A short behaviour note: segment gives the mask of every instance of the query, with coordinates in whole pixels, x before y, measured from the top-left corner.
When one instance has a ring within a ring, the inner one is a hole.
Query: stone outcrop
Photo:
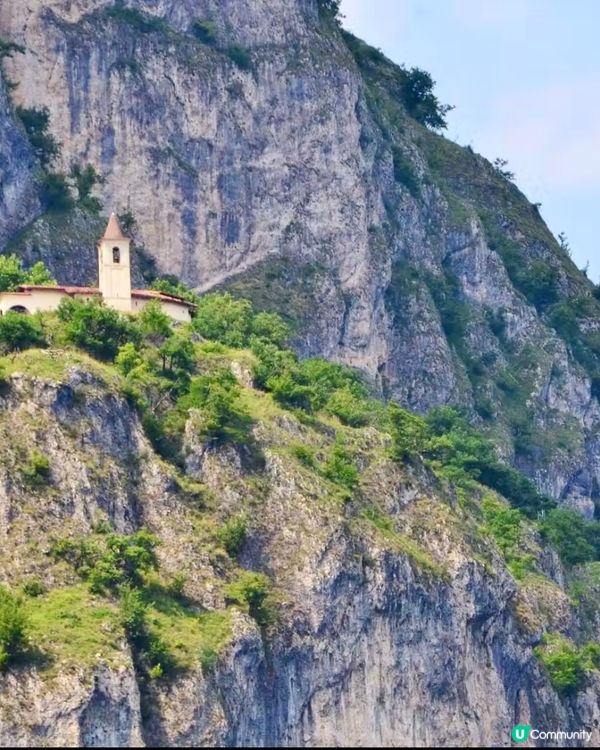
[[[320,354],[363,369],[378,389],[420,412],[442,403],[462,404],[501,438],[503,454],[534,478],[539,488],[591,517],[595,511],[600,476],[599,409],[589,373],[549,323],[545,310],[510,274],[509,252],[535,277],[541,267],[553,271],[555,290],[566,303],[591,297],[592,287],[551,237],[536,208],[486,160],[426,130],[408,116],[397,93],[393,66],[387,62],[369,63],[335,25],[321,18],[315,0],[244,2],[132,0],[115,5],[107,0],[52,0],[48,2],[1,3],[0,35],[24,46],[27,51],[3,62],[6,73],[17,85],[12,94],[14,105],[49,107],[52,133],[63,146],[57,167],[67,171],[72,163],[92,163],[106,180],[101,193],[106,208],[131,209],[139,224],[141,241],[153,257],[160,272],[173,274],[202,291],[224,284],[251,296],[262,306],[280,308],[297,322],[297,348],[303,353]],[[15,242],[27,259],[44,258],[62,278],[88,283],[94,253],[83,249],[85,217],[79,214],[57,232],[47,220]],[[464,306],[465,325],[455,328],[457,311],[444,306],[443,297]],[[598,310],[581,319],[581,326],[598,327]],[[14,235],[18,222],[12,220],[7,233]]]
[[[13,586],[35,575],[48,590],[37,601],[42,612],[57,591],[84,592],[71,572],[51,556],[56,540],[92,534],[101,521],[126,534],[144,525],[159,537],[162,574],[186,573],[186,630],[200,613],[229,613],[232,631],[211,663],[200,665],[197,652],[186,668],[152,682],[142,676],[118,625],[97,619],[107,638],[99,645],[78,638],[82,610],[63,612],[76,624],[66,644],[63,631],[48,621],[45,639],[36,644],[46,659],[35,666],[18,665],[0,677],[0,744],[22,746],[319,746],[334,745],[435,746],[510,746],[510,728],[516,723],[574,731],[585,728],[598,743],[599,693],[593,675],[580,693],[567,699],[556,694],[532,650],[547,628],[573,637],[579,630],[577,614],[560,586],[563,572],[551,552],[535,547],[545,573],[532,584],[516,582],[507,572],[498,549],[445,486],[418,463],[402,467],[386,459],[386,438],[370,427],[354,433],[361,459],[361,490],[352,502],[337,494],[333,485],[294,460],[281,447],[298,441],[324,451],[335,438],[324,429],[304,426],[288,413],[272,408],[253,430],[261,461],[253,467],[232,448],[214,448],[198,443],[193,430],[187,430],[188,482],[202,480],[202,501],[191,500],[190,489],[153,451],[134,412],[104,370],[90,362],[55,360],[52,351],[20,358],[0,398],[1,434],[19,435],[2,453],[0,468],[1,549],[0,580]],[[276,619],[262,627],[224,596],[224,585],[236,575],[235,565],[219,549],[209,545],[211,524],[242,512],[248,517],[248,534],[238,561],[243,567],[268,574],[274,583]],[[33,445],[49,459],[50,482],[32,489],[23,478],[21,463]],[[361,509],[372,507],[390,522],[385,528],[369,523]],[[86,606],[97,609],[100,599],[92,598]],[[168,646],[178,649],[176,635]]]
[[[4,246],[8,239],[34,219],[40,209],[37,186],[35,182],[36,167],[32,151],[24,131],[15,120],[14,113],[6,87],[5,79],[0,75],[0,247]]]

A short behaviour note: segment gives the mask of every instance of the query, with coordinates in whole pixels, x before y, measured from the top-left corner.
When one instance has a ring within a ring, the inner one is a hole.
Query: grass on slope
[[[29,625],[28,633],[31,646],[42,654],[42,661],[53,674],[68,665],[91,666],[103,661],[115,664],[122,655],[122,646],[124,642],[124,633],[119,620],[119,611],[117,605],[103,598],[91,594],[87,586],[82,583],[64,588],[58,588],[35,598],[25,598],[25,608]]]

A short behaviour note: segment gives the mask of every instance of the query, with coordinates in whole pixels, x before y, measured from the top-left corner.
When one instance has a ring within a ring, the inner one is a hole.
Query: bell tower
[[[131,312],[132,308],[130,259],[131,239],[125,236],[115,213],[112,213],[104,234],[98,246],[99,278],[99,288],[104,302],[107,306],[123,312]]]

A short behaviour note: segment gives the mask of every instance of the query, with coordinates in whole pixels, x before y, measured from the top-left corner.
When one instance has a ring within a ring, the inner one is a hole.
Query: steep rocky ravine
[[[600,476],[598,387],[600,308],[591,286],[548,232],[536,208],[489,162],[426,129],[406,114],[400,69],[320,15],[317,0],[194,1],[33,0],[27,3],[0,2],[0,36],[25,48],[2,61],[14,106],[49,107],[51,132],[63,148],[55,168],[67,172],[73,163],[92,163],[105,180],[100,193],[106,209],[131,209],[139,224],[139,241],[156,260],[158,272],[174,274],[201,290],[225,283],[268,308],[277,307],[296,324],[298,351],[326,356],[364,369],[379,389],[420,412],[442,403],[459,403],[496,436],[505,457],[533,477],[539,488],[591,517],[595,512]],[[2,88],[0,95],[0,162],[2,173],[0,244],[30,260],[44,259],[62,280],[87,284],[94,276],[94,243],[99,221],[79,208],[71,215],[42,214],[32,157]]]
[[[534,536],[526,543],[539,561],[540,572],[517,582],[507,571],[498,548],[477,519],[480,496],[466,501],[415,459],[401,465],[388,458],[389,438],[371,427],[354,429],[314,419],[304,423],[252,386],[245,353],[233,354],[230,365],[244,384],[243,399],[254,419],[252,456],[231,446],[213,447],[197,439],[192,423],[186,431],[185,473],[156,456],[143,431],[137,413],[122,396],[122,379],[115,371],[80,354],[49,350],[14,355],[0,399],[0,501],[2,545],[0,581],[12,587],[36,580],[41,589],[29,597],[37,664],[18,664],[0,677],[0,744],[23,746],[183,746],[472,745],[508,745],[512,726],[516,723],[574,731],[584,728],[600,741],[597,677],[592,673],[577,694],[560,698],[533,652],[545,630],[573,637],[579,632],[578,616],[562,588],[563,574],[555,555]],[[158,537],[161,566],[152,621],[177,657],[173,673],[150,680],[139,672],[110,599],[93,593],[53,551],[60,540],[101,539],[107,528],[129,535],[143,526]],[[360,486],[352,496],[301,461],[298,446],[312,446],[318,457],[330,450],[341,433],[360,466]],[[272,617],[264,621],[231,600],[231,586],[246,569],[265,573],[273,582]],[[227,554],[217,530],[243,513],[249,523],[245,540],[234,556]],[[49,459],[43,481],[34,482],[27,468],[35,450]],[[186,582],[173,599],[163,592],[176,575]]]

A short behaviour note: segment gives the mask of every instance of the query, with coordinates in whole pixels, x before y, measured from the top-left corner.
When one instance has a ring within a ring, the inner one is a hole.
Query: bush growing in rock
[[[74,567],[80,576],[88,581],[91,589],[94,593],[102,593],[106,591],[116,591],[122,586],[139,587],[143,585],[144,577],[148,572],[158,569],[158,559],[155,551],[159,540],[145,529],[142,529],[130,535],[107,534],[100,540],[92,541],[63,539],[55,543],[52,552],[56,558],[65,560]]]
[[[46,484],[50,481],[51,474],[49,458],[37,449],[33,449],[30,454],[26,462],[20,466],[20,473],[26,483],[33,487],[40,487]]]
[[[534,652],[545,668],[556,691],[564,696],[572,695],[583,687],[587,671],[600,668],[600,644],[594,643],[589,643],[579,648],[562,636],[547,633],[544,637],[542,644],[534,649]]]
[[[329,480],[349,490],[353,490],[357,487],[359,479],[359,473],[350,456],[346,448],[342,443],[338,442],[334,447],[328,460],[324,467],[323,474]]]
[[[119,589],[119,593],[121,605],[121,610],[120,617],[121,623],[129,639],[133,641],[137,641],[145,637],[146,633],[146,620],[147,606],[144,601],[141,593],[139,589],[133,587],[129,584],[122,584]]]
[[[547,541],[554,546],[565,565],[570,566],[576,565],[596,559],[600,556],[600,523],[586,521],[580,514],[565,508],[555,508],[549,512],[546,518],[541,522],[540,529],[542,534]]]
[[[213,22],[201,20],[195,20],[191,26],[191,32],[197,40],[205,44],[212,45],[216,40],[216,28]]]
[[[555,504],[550,498],[540,495],[531,481],[518,471],[507,465],[500,462],[496,457],[491,442],[471,427],[459,411],[451,407],[439,407],[431,411],[427,418],[427,424],[429,435],[426,446],[426,455],[444,465],[446,471],[452,470],[454,480],[459,480],[461,475],[474,479],[494,489],[504,496],[512,505],[531,517],[536,517],[538,513],[548,510]]]
[[[199,435],[203,438],[220,442],[243,442],[247,440],[252,421],[249,415],[240,402],[240,386],[229,369],[220,369],[210,374],[198,376],[192,379],[188,392],[180,398],[177,405],[179,410],[184,413],[192,410],[196,410],[196,423]]]
[[[50,120],[50,114],[48,108],[29,108],[17,107],[17,113],[22,122],[30,142],[43,168],[46,169],[50,164],[60,153],[60,146],[53,137],[48,132]]]
[[[252,67],[252,58],[250,52],[246,49],[238,45],[234,45],[228,48],[227,53],[229,57],[236,66],[242,70],[249,71]]]
[[[273,614],[268,601],[272,586],[270,579],[265,574],[248,571],[244,571],[238,580],[227,587],[226,595],[229,602],[246,606],[251,617],[261,626],[266,626],[272,622]]]
[[[247,523],[244,516],[240,515],[231,518],[226,521],[217,534],[219,540],[228,554],[233,558],[239,553],[245,542],[247,533]]]
[[[27,644],[27,620],[23,610],[21,600],[0,585],[0,671],[5,669],[12,661],[26,650]]]
[[[37,579],[32,579],[23,583],[22,589],[23,593],[30,597],[35,598],[39,597],[45,593],[45,588],[41,581]]]

